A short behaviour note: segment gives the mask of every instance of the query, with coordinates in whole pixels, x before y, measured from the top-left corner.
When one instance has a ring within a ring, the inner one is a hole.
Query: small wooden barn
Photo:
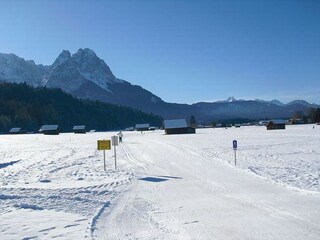
[[[21,134],[26,133],[26,131],[19,127],[13,127],[15,128],[11,128],[9,131],[9,134]]]
[[[191,127],[188,126],[186,120],[184,119],[175,119],[171,120],[164,120],[164,125],[165,133],[168,134],[184,134],[195,133],[195,128]]]
[[[85,134],[86,132],[86,126],[84,125],[77,125],[79,126],[74,126],[73,128],[73,132],[76,134]]]
[[[148,131],[150,126],[150,124],[146,123],[142,124],[136,124],[135,127],[136,131]]]
[[[59,133],[59,126],[57,125],[43,125],[39,130],[40,133],[42,133],[46,135],[58,135]]]
[[[269,121],[267,125],[266,124],[267,130],[278,130],[285,129],[285,128],[287,121],[285,120],[279,119],[281,120],[273,120]]]

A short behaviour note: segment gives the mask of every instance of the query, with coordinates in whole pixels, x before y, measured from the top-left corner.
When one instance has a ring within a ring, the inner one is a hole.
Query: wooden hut
[[[171,120],[164,120],[164,125],[165,133],[168,134],[184,134],[195,133],[195,128],[191,127],[188,126],[186,120],[184,119],[175,119]]]
[[[73,132],[76,134],[85,134],[86,132],[86,126],[84,125],[77,125],[79,126],[74,126],[73,128]]]
[[[9,131],[9,134],[21,134],[26,133],[26,131],[19,127],[13,127],[15,128],[11,128]]]
[[[40,133],[42,133],[46,135],[58,135],[59,133],[59,126],[57,125],[43,125],[39,130]]]
[[[287,121],[285,120],[272,120],[271,121],[270,120],[266,126],[268,131],[269,130],[278,130],[285,129],[285,128]]]

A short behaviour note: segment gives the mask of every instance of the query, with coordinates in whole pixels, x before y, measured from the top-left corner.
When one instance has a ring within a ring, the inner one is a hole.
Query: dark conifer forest
[[[98,101],[85,100],[81,99],[77,99],[59,89],[49,89],[44,87],[36,88],[31,87],[24,83],[20,84],[12,83],[0,83],[0,132],[7,133],[11,127],[20,127],[29,132],[37,132],[42,125],[47,124],[54,124],[59,125],[60,130],[65,132],[72,131],[73,126],[78,125],[86,125],[87,129],[93,129],[100,131],[116,130],[131,127],[138,123],[148,123],[154,126],[161,126],[162,121],[161,117],[146,113],[126,107],[103,103]]]

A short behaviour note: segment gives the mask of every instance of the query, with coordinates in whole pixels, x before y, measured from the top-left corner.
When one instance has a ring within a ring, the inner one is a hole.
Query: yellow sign
[[[111,148],[111,141],[109,140],[98,140],[97,142],[98,146],[98,150],[110,150]]]

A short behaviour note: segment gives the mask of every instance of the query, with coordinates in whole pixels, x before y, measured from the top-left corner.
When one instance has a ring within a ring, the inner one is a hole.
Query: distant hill
[[[59,88],[68,93],[78,98],[97,100],[104,102],[130,107],[149,113],[160,115],[164,118],[183,118],[190,119],[191,116],[195,116],[200,122],[209,122],[216,120],[241,118],[246,119],[285,118],[291,117],[294,112],[299,111],[306,112],[309,107],[320,107],[302,100],[292,102],[288,104],[284,104],[276,100],[269,101],[259,100],[236,100],[233,96],[224,101],[197,103],[191,105],[187,104],[178,104],[165,102],[159,97],[140,86],[133,85],[127,81],[116,78],[106,63],[95,54],[93,50],[87,49],[79,49],[76,53],[72,54],[64,49],[51,66],[36,65],[32,60],[27,61],[13,54],[0,54],[0,80],[8,82],[22,83],[26,82],[29,86],[38,87]],[[152,81],[152,75],[149,80]]]
[[[134,110],[128,107],[118,106],[112,104],[108,104],[97,101],[85,100],[77,99],[59,89],[50,89],[43,87],[34,88],[26,84],[8,83],[2,82],[0,85],[0,132],[6,132],[13,127],[21,127],[29,131],[38,131],[41,125],[46,124],[59,124],[62,131],[72,131],[73,125],[86,125],[88,129],[103,130],[115,130],[133,126],[138,123],[149,123],[155,126],[161,126],[162,122],[162,117],[144,113],[138,110]]]

